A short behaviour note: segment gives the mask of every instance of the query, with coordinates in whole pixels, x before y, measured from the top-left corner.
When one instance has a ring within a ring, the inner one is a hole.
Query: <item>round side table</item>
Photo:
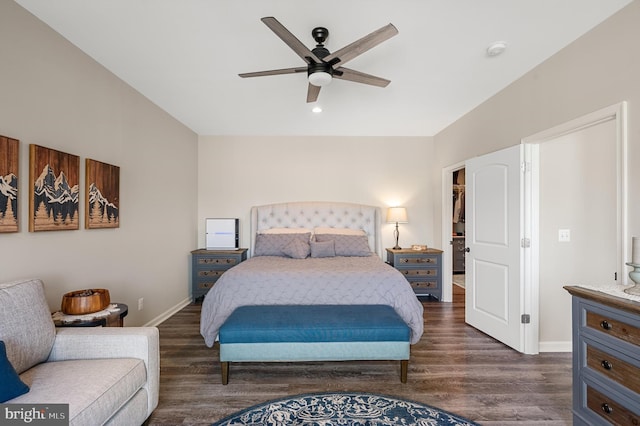
[[[113,303],[117,306],[118,310],[110,313],[108,316],[104,316],[92,318],[88,318],[88,315],[77,316],[69,315],[65,316],[66,320],[54,319],[54,323],[56,327],[95,327],[99,326],[106,327],[123,327],[124,318],[128,313],[128,305],[121,303]],[[74,317],[79,317],[76,319],[72,319]]]

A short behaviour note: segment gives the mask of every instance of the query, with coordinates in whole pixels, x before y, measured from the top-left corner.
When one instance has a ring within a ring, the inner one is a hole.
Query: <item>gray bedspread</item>
[[[282,257],[264,256],[254,257],[231,268],[222,275],[204,299],[201,312],[200,330],[207,346],[212,347],[218,335],[219,329],[226,319],[238,306],[246,305],[323,304],[380,304],[392,306],[411,329],[411,344],[418,343],[423,333],[423,307],[409,284],[402,274],[375,255],[368,257],[339,257],[296,259]]]

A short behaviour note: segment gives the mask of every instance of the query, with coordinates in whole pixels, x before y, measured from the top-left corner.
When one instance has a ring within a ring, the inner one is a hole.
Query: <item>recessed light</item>
[[[487,56],[492,57],[497,56],[504,52],[507,46],[506,42],[502,41],[497,41],[488,46],[486,51],[487,55]]]
[[[312,112],[316,113],[320,113],[322,112],[322,108],[319,106],[315,106],[312,108]]]

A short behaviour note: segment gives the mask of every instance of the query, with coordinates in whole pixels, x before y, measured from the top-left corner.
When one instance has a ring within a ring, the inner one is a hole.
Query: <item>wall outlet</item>
[[[138,301],[138,310],[143,310],[144,302],[144,298],[139,298]]]
[[[571,238],[570,229],[559,229],[558,234],[558,241],[561,242],[570,242]]]

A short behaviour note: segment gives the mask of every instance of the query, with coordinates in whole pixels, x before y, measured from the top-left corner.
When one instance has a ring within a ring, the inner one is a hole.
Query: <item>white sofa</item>
[[[8,404],[69,404],[69,424],[82,426],[93,425],[141,425],[158,405],[159,381],[159,333],[156,327],[101,327],[93,328],[77,327],[55,328],[45,296],[43,281],[32,279],[0,284],[0,340],[4,341],[8,360],[30,390],[26,393],[4,402]]]

